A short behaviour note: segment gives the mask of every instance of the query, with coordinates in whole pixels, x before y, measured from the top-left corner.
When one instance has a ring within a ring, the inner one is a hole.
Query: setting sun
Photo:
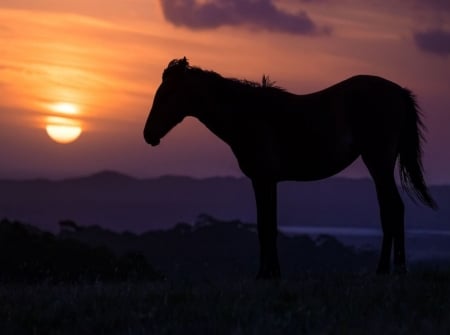
[[[67,102],[58,102],[49,105],[48,108],[52,111],[54,115],[64,115],[64,117],[58,116],[48,116],[46,119],[46,125],[45,129],[49,137],[57,143],[66,144],[70,143],[78,139],[81,134],[82,130],[80,123],[76,120],[72,118],[72,116],[76,116],[79,112],[79,106],[75,104]],[[71,117],[65,117],[66,115]]]
[[[49,137],[57,143],[66,144],[70,143],[78,139],[82,132],[82,129],[80,125],[71,119],[58,117],[48,117],[47,120],[46,131]]]
[[[47,125],[46,128],[47,133],[51,139],[58,143],[65,144],[70,143],[76,140],[80,135],[82,131],[81,127],[76,126],[56,125]]]

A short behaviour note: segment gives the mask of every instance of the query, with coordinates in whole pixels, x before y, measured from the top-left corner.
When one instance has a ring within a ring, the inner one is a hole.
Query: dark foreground
[[[17,334],[109,334],[321,334],[450,334],[450,272],[414,272],[404,277],[348,274],[304,274],[301,278],[278,282],[256,282],[250,279],[233,282],[219,281],[201,282],[159,281],[143,283],[132,282],[77,284],[1,284],[0,289],[0,327],[2,335]]]

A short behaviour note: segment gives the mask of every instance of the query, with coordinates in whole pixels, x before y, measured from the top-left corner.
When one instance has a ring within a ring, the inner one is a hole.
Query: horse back
[[[346,142],[346,137],[362,136],[365,134],[387,130],[392,127],[397,128],[401,125],[406,112],[404,89],[395,83],[380,77],[368,75],[357,75],[320,91],[309,94],[292,96],[289,105],[284,108],[285,117],[278,118],[280,130],[280,134],[288,134],[288,141],[290,136],[294,136],[298,139],[319,141],[324,138],[326,144],[331,141]]]
[[[247,163],[243,167],[251,167],[250,175],[256,171],[263,174],[274,175],[277,180],[313,180],[325,178],[340,172],[355,160],[367,146],[373,145],[383,137],[388,138],[390,142],[396,141],[404,116],[402,111],[403,97],[403,89],[398,85],[380,77],[365,75],[358,75],[350,78],[318,92],[302,95],[296,95],[285,92],[277,98],[272,97],[259,106],[260,116],[254,123],[250,148],[246,150],[246,156],[241,159]]]

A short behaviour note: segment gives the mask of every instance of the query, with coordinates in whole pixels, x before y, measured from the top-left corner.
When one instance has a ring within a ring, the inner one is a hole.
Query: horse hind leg
[[[383,231],[383,236],[382,251],[379,264],[377,271],[379,273],[388,273],[389,270],[391,247],[393,241],[394,261],[394,271],[397,273],[402,273],[406,272],[406,262],[404,236],[404,205],[397,188],[394,177],[387,179],[382,179],[381,182],[376,182],[377,195],[380,209],[380,215]]]
[[[377,271],[378,274],[386,274],[390,272],[392,245],[394,250],[394,271],[397,273],[406,273],[406,264],[404,234],[404,205],[399,193],[394,176],[394,164],[388,168],[383,168],[379,166],[379,161],[368,159],[363,156],[363,160],[368,168],[371,175],[374,181],[379,205],[379,209],[383,235],[381,250]]]

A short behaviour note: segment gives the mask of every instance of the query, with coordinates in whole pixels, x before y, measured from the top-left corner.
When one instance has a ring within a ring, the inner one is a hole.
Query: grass
[[[101,283],[19,285],[8,284],[0,286],[0,324],[1,334],[56,334],[210,334],[450,334],[450,272],[419,272],[400,277],[351,274],[304,274],[300,279],[275,282],[257,282],[252,280],[201,282],[166,281],[145,283],[127,282],[108,284]]]

